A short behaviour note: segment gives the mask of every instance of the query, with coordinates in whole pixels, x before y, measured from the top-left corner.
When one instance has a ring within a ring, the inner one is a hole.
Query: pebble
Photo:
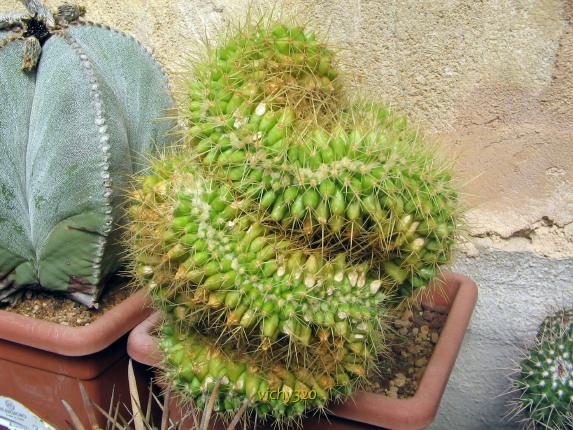
[[[436,344],[438,342],[439,338],[439,336],[437,332],[433,332],[431,335],[431,339],[432,343]]]
[[[427,310],[422,313],[422,318],[427,321],[429,322],[430,320],[431,322],[434,317],[434,314],[431,312]]]
[[[398,328],[406,328],[411,326],[412,324],[410,321],[406,320],[395,320],[394,322],[394,326]]]
[[[412,354],[418,354],[420,351],[420,347],[417,345],[411,345],[407,347],[407,351]]]
[[[441,315],[437,315],[430,323],[430,328],[438,328],[443,327],[444,324],[447,318],[447,315],[439,314]]]
[[[415,313],[412,318],[413,324],[417,327],[419,327],[428,323],[419,313]]]
[[[398,396],[398,387],[395,387],[397,386],[391,384],[391,385],[387,391],[386,389],[386,394],[388,397],[397,398]]]
[[[402,373],[397,373],[392,381],[396,387],[401,387],[405,385],[406,381],[406,376]]]
[[[407,310],[403,312],[401,318],[404,320],[408,320],[413,317],[414,313],[413,314],[412,310]]]
[[[428,363],[428,359],[424,357],[417,359],[414,364],[415,364],[416,367],[420,368],[424,366]]]

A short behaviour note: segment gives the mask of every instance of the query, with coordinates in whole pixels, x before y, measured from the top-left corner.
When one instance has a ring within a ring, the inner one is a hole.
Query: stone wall
[[[573,4],[570,0],[460,1],[405,0],[285,0],[282,7],[265,0],[77,0],[88,9],[87,18],[130,33],[153,52],[175,82],[190,55],[207,39],[217,38],[220,25],[244,16],[248,4],[276,13],[302,13],[339,48],[352,85],[385,100],[409,114],[433,140],[440,142],[444,151],[457,159],[456,164],[461,180],[467,182],[465,202],[470,208],[468,216],[471,241],[459,249],[457,269],[478,279],[481,297],[458,365],[444,399],[445,404],[433,428],[487,429],[501,427],[502,399],[491,400],[504,389],[502,380],[515,354],[513,346],[525,343],[549,304],[572,302],[573,210]],[[23,8],[17,0],[0,0],[0,13]],[[60,2],[51,0],[46,2],[51,7]],[[448,411],[461,413],[454,419]]]

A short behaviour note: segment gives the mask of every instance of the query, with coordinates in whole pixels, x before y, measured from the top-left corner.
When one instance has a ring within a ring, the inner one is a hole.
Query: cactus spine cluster
[[[366,385],[377,355],[384,349],[384,320],[388,313],[389,293],[400,301],[425,289],[449,259],[458,221],[457,193],[451,184],[449,166],[439,161],[403,117],[376,103],[346,100],[333,51],[303,26],[263,19],[243,25],[198,62],[187,85],[188,98],[180,118],[185,124],[180,151],[154,161],[152,174],[141,179],[141,188],[134,193],[129,232],[134,276],[147,288],[157,306],[165,312],[162,346],[166,359],[165,378],[175,382],[184,397],[204,404],[219,379],[217,412],[234,413],[246,399],[252,398],[249,408],[260,420],[271,416],[284,423]]]
[[[166,135],[172,125],[168,121],[156,122],[173,104],[163,70],[147,51],[131,37],[101,25],[77,21],[85,10],[66,4],[52,12],[37,0],[25,1],[31,15],[0,16],[0,94],[3,105],[0,111],[0,151],[5,162],[0,170],[0,302],[17,302],[26,287],[60,291],[89,306],[95,305],[105,282],[118,267],[118,259],[123,201],[129,178],[147,165],[145,158],[153,147],[161,148],[172,143]]]
[[[529,350],[527,356],[519,363],[519,370],[513,380],[513,388],[519,393],[519,397],[513,401],[514,413],[523,413],[522,423],[524,428],[533,429],[570,429],[573,424],[573,310],[562,310],[547,316],[540,326],[534,346]]]

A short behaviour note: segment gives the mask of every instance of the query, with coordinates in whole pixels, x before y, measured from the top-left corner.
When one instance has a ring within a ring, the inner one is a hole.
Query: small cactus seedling
[[[540,326],[534,345],[528,352],[527,356],[520,362],[518,371],[512,379],[514,389],[520,396],[513,400],[513,415],[523,414],[522,422],[523,428],[532,429],[570,429],[573,425],[573,310],[561,310],[547,317]]]
[[[149,53],[131,37],[101,25],[79,22],[84,9],[65,5],[52,12],[38,0],[24,1],[29,11],[29,16],[14,14],[0,18],[0,94],[3,106],[0,112],[0,149],[4,162],[0,174],[0,302],[17,302],[25,288],[41,288],[60,291],[89,306],[94,306],[105,281],[118,266],[118,227],[122,212],[122,203],[129,177],[146,166],[145,158],[153,145],[162,148],[171,141],[166,135],[173,124],[153,121],[173,105],[164,73]]]

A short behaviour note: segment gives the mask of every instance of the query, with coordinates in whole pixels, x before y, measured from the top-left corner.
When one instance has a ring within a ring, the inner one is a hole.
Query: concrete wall
[[[445,393],[436,419],[430,430],[447,430],[451,429],[470,430],[511,429],[518,427],[503,417],[509,412],[506,403],[508,396],[502,396],[510,387],[508,376],[516,367],[515,363],[523,353],[523,347],[533,339],[539,323],[550,310],[567,304],[571,305],[573,297],[573,258],[558,259],[543,257],[529,251],[507,251],[480,247],[480,254],[473,259],[461,255],[455,267],[456,271],[467,275],[476,281],[480,290],[478,302],[452,375]]]
[[[89,9],[87,19],[108,24],[133,35],[151,49],[170,75],[175,78],[189,54],[206,38],[217,37],[216,25],[244,16],[247,3],[269,9],[300,10],[341,49],[346,69],[353,74],[352,83],[406,111],[435,139],[441,141],[445,151],[457,155],[457,169],[463,181],[468,181],[466,199],[472,242],[459,249],[456,269],[477,279],[481,291],[478,307],[434,429],[482,429],[501,428],[500,420],[504,413],[503,400],[495,397],[505,390],[503,380],[515,352],[512,346],[526,343],[549,304],[572,302],[573,226],[573,3],[569,0],[458,1],[454,0],[284,0],[284,7],[265,0],[181,0],[77,0]],[[0,0],[0,12],[23,9],[17,0]],[[61,2],[50,0],[45,3],[53,7]]]

